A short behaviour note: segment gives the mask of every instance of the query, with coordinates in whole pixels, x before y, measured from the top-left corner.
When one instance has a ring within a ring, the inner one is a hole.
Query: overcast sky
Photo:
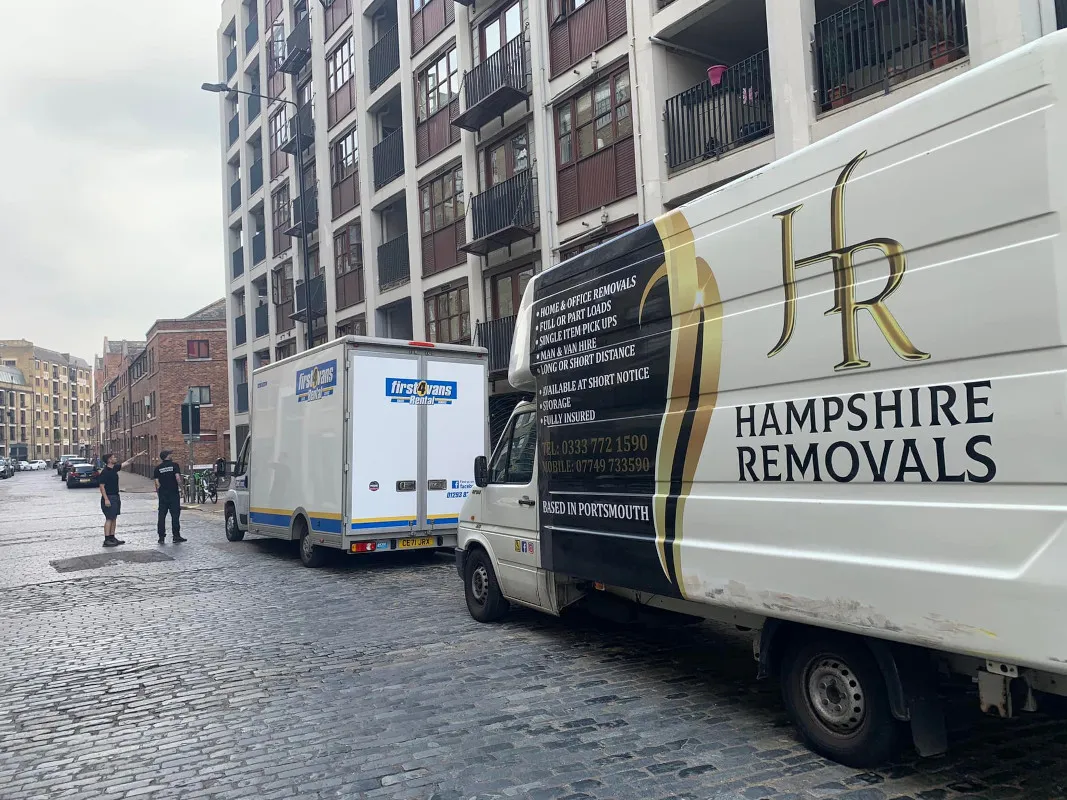
[[[0,338],[26,338],[41,346],[78,355],[89,361],[100,351],[103,337],[141,339],[155,319],[184,316],[224,295],[218,97],[199,90],[201,82],[217,80],[216,33],[220,19],[219,0],[53,0],[46,2],[3,2],[6,37],[0,52],[0,106],[3,110],[0,137],[5,190],[0,195],[0,284],[3,296]]]

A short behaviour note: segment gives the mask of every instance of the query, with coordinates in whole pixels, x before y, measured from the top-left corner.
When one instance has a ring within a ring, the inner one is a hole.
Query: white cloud
[[[0,107],[5,111],[0,133],[5,191],[0,194],[0,291],[7,297],[0,320],[0,338],[26,337],[40,345],[91,359],[104,338],[141,338],[155,319],[183,316],[224,295],[218,99],[199,90],[200,83],[217,79],[216,42],[220,6],[211,0],[58,0],[50,3],[6,3],[5,28],[12,33],[0,54]]]

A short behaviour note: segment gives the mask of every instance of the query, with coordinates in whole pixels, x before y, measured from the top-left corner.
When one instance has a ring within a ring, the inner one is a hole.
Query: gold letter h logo
[[[804,205],[799,205],[775,215],[782,223],[783,282],[785,294],[783,331],[778,342],[767,356],[772,357],[779,353],[789,341],[794,331],[796,316],[796,269],[829,260],[832,264],[835,287],[834,305],[825,315],[841,314],[844,360],[834,367],[837,371],[867,367],[871,364],[860,356],[857,326],[857,317],[860,310],[868,311],[888,343],[899,357],[907,361],[927,360],[930,354],[917,350],[885,304],[885,300],[898,288],[903,278],[906,266],[905,250],[899,241],[885,238],[874,238],[847,247],[845,243],[844,199],[846,185],[856,167],[866,155],[866,150],[851,161],[841,173],[832,191],[831,204],[831,250],[797,260],[794,255],[793,234],[793,217]],[[855,295],[854,255],[865,250],[878,250],[884,254],[889,264],[889,281],[878,295],[866,301],[857,301]]]

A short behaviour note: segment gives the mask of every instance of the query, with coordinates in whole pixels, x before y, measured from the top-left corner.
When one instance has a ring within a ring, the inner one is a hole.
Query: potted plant
[[[947,14],[940,13],[937,5],[931,0],[927,0],[923,7],[924,25],[933,67],[938,68],[944,66],[958,58],[960,54],[954,40],[954,20],[949,9]]]

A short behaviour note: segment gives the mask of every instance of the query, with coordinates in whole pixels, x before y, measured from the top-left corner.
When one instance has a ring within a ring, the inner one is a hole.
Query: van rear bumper
[[[465,558],[466,554],[464,550],[457,547],[455,550],[455,556],[457,572],[461,580],[464,576]]]

